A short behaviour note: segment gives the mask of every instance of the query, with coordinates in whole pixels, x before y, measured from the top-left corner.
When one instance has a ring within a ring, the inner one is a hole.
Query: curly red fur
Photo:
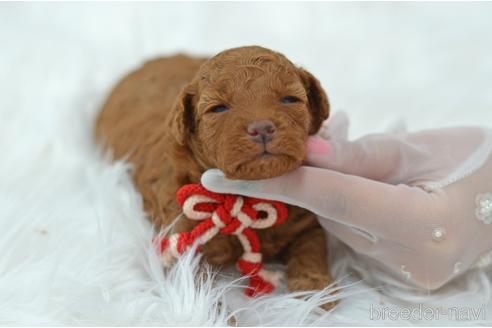
[[[168,225],[179,214],[179,207],[175,201],[175,193],[181,185],[198,182],[202,173],[209,168],[219,168],[231,179],[261,179],[277,176],[299,167],[305,158],[307,135],[316,133],[329,113],[328,99],[318,80],[306,70],[296,67],[282,54],[257,46],[229,49],[209,59],[180,55],[152,60],[127,76],[117,85],[105,103],[96,124],[97,139],[113,150],[115,159],[126,156],[134,166],[133,179],[143,197],[145,209],[153,223],[158,227]],[[325,235],[313,214],[301,208],[290,206],[288,221],[283,225],[270,228],[259,233],[265,260],[279,258],[287,263],[290,290],[322,289],[332,281],[328,271]],[[241,256],[241,248],[237,241],[229,236],[219,236],[203,247],[205,258],[212,264],[221,265],[234,263]],[[251,141],[246,132],[249,123],[261,120],[270,120],[276,127],[275,136],[268,145],[269,156],[261,156],[262,145]],[[176,232],[190,230],[195,223],[183,218],[175,227]],[[226,105],[229,111],[216,114],[210,110],[216,105]],[[287,105],[280,100],[287,95],[298,100]]]

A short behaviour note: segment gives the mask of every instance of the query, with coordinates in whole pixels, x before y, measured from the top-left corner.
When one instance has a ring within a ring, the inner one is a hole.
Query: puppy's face
[[[301,165],[305,155],[307,136],[318,131],[322,121],[328,117],[329,107],[326,95],[315,78],[307,72],[296,67],[282,55],[260,47],[243,47],[229,50],[218,54],[203,65],[192,83],[184,89],[175,107],[177,141],[190,148],[199,164],[205,169],[215,167],[221,169],[229,179],[263,179],[280,175]]]

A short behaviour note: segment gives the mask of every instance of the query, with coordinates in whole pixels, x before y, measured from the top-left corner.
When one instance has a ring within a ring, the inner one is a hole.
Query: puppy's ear
[[[203,170],[197,160],[191,147],[192,144],[191,139],[195,132],[196,126],[195,108],[198,96],[198,92],[195,84],[191,83],[183,88],[177,97],[172,109],[169,124],[171,142],[172,155],[168,159],[174,168],[174,172],[175,180],[179,186],[188,183],[198,183]]]
[[[299,74],[303,84],[306,90],[307,95],[309,104],[309,108],[311,115],[311,123],[309,131],[310,135],[317,133],[320,128],[323,121],[328,118],[330,110],[328,98],[320,83],[312,74],[301,68],[299,68]]]
[[[191,84],[183,88],[183,89],[178,96],[173,106],[173,115],[171,127],[172,132],[178,144],[182,146],[186,144],[189,137],[195,132],[195,128],[194,107],[195,101],[196,89],[193,84]]]

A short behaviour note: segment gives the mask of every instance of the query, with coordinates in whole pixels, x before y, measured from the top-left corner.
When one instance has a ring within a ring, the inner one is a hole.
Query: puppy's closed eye
[[[281,99],[281,102],[285,104],[289,104],[301,102],[302,101],[298,98],[294,96],[286,96]]]
[[[229,109],[226,105],[220,104],[218,105],[212,106],[209,110],[209,112],[215,113],[219,113],[228,111]]]

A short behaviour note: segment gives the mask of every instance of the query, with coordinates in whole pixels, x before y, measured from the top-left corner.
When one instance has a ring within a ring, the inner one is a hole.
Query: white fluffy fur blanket
[[[102,100],[115,82],[123,73],[147,58],[182,50],[193,53],[210,54],[229,47],[247,44],[259,44],[284,52],[295,62],[305,64],[325,85],[335,110],[346,109],[353,122],[352,137],[378,130],[396,118],[403,118],[412,129],[455,124],[480,124],[492,121],[490,78],[492,73],[491,4],[346,4],[335,3],[287,4],[168,3],[156,4],[2,4],[0,11],[0,324],[70,325],[389,325],[492,324],[491,272],[471,271],[439,292],[411,295],[388,289],[374,279],[370,266],[342,245],[331,245],[333,273],[339,280],[341,304],[330,313],[325,313],[316,307],[328,293],[290,295],[281,289],[274,295],[252,300],[243,297],[241,284],[234,272],[197,271],[197,258],[186,257],[165,276],[149,243],[153,230],[142,214],[141,201],[128,176],[129,166],[124,163],[112,163],[99,154],[91,138],[92,121]],[[413,311],[408,317],[405,308]]]

